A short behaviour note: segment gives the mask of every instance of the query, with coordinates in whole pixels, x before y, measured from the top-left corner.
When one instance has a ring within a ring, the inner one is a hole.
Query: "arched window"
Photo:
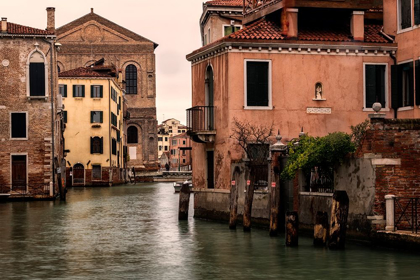
[[[29,58],[29,96],[46,96],[46,87],[45,64],[45,59],[42,53],[38,51],[34,51]]]
[[[135,65],[131,64],[126,67],[125,82],[126,80],[126,93],[129,94],[137,94],[137,68]]]
[[[103,137],[92,137],[91,140],[91,154],[103,154]]]
[[[127,130],[127,143],[129,144],[133,144],[138,143],[138,129],[134,126],[129,126]]]
[[[61,71],[61,69],[59,65],[57,65],[57,72],[60,73]]]

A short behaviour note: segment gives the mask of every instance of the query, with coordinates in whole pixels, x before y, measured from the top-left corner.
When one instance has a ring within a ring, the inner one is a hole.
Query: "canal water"
[[[193,220],[191,208],[189,221],[177,222],[178,195],[174,193],[172,184],[159,183],[155,184],[131,185],[108,188],[92,188],[70,189],[67,202],[23,202],[0,204],[0,279],[383,279],[419,279],[420,256],[415,255],[348,244],[346,251],[330,251],[326,249],[313,247],[310,238],[299,238],[299,248],[285,248],[284,237],[270,238],[266,230],[252,229],[252,233],[244,233],[239,226],[237,231],[230,231],[227,224]]]

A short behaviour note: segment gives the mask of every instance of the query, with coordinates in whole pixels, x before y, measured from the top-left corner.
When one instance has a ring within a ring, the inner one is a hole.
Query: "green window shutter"
[[[76,85],[73,85],[73,97],[76,97]]]
[[[414,106],[414,71],[413,64],[414,63],[410,62],[409,67],[409,81],[410,85],[409,90],[409,106]]]
[[[103,137],[101,137],[100,140],[100,153],[103,154]]]
[[[91,111],[91,117],[90,122],[93,123],[94,115],[94,111]]]
[[[94,138],[90,137],[90,153],[93,154],[93,139]]]
[[[67,123],[67,111],[63,111],[63,122],[66,123]]]
[[[85,97],[85,85],[82,85],[82,97]]]
[[[94,87],[92,84],[90,87],[91,94],[90,97],[93,98],[94,96]]]
[[[63,85],[64,90],[63,95],[63,97],[67,97],[67,85]]]
[[[103,123],[103,111],[100,111],[100,123]]]
[[[416,92],[416,105],[420,105],[420,61],[418,60],[416,61],[415,62],[415,74]]]
[[[100,97],[103,98],[103,86],[100,86]]]

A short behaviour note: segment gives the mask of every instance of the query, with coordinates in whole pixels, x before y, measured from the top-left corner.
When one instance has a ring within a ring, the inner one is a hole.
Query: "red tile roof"
[[[115,77],[115,72],[110,71],[106,72],[100,71],[102,69],[96,69],[92,67],[82,67],[70,70],[59,73],[59,77],[64,77],[62,78],[69,77],[107,77],[107,78],[111,77]],[[99,70],[99,71],[95,71],[95,70]]]
[[[235,39],[256,40],[284,40],[288,39],[282,34],[282,28],[275,22],[266,20],[264,17],[254,23],[234,33],[230,34],[227,38]],[[349,27],[337,27],[333,26],[327,27],[321,27],[313,26],[311,27],[303,27],[299,29],[297,40],[306,41],[337,42],[349,42],[353,41]],[[374,43],[389,43],[389,41],[380,33],[382,26],[378,25],[365,25],[365,42]]]
[[[54,35],[54,32],[45,30],[38,29],[13,23],[7,22],[7,32],[8,34],[25,35]]]
[[[214,0],[210,1],[207,1],[206,4],[208,6],[221,6],[238,7],[243,7],[243,0]]]

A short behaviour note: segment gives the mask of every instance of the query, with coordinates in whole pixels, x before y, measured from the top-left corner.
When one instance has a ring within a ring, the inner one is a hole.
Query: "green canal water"
[[[174,194],[172,184],[162,183],[106,188],[70,189],[67,203],[58,202],[23,202],[0,204],[0,279],[385,279],[419,279],[420,255],[376,249],[349,244],[344,252],[312,247],[311,238],[299,238],[299,248],[285,248],[284,237],[270,238],[265,230],[253,229],[251,233],[243,233],[240,227],[235,231],[229,231],[227,224],[193,220],[191,208],[189,221],[177,222],[178,195]]]

